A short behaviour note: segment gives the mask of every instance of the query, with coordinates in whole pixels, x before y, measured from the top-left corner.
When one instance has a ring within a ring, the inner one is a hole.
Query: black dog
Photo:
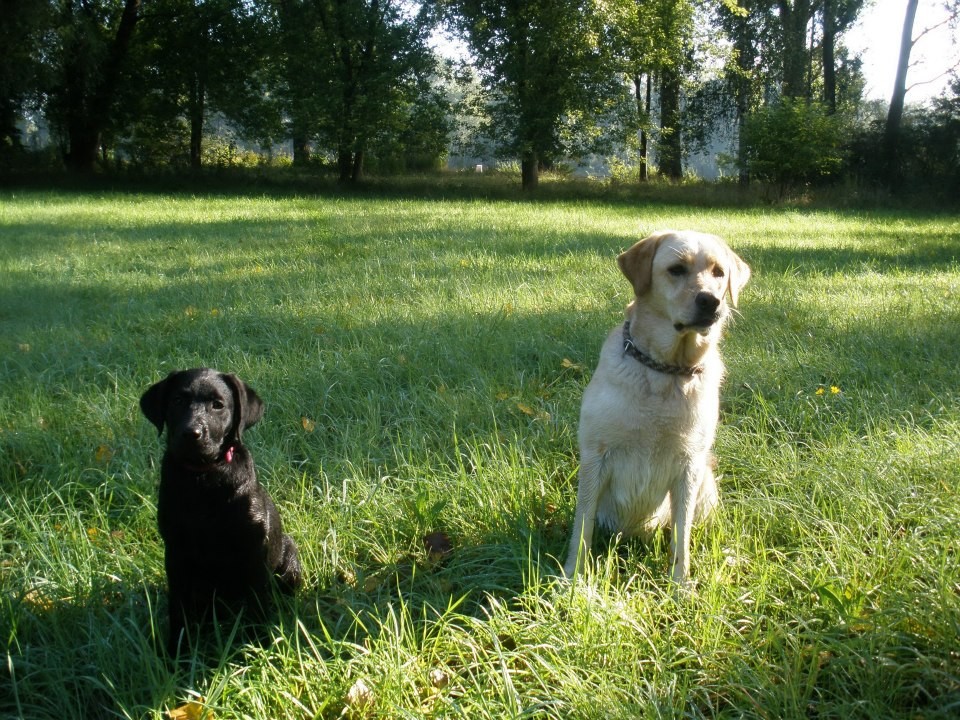
[[[282,591],[293,592],[301,583],[301,569],[294,540],[283,533],[278,510],[256,477],[253,459],[241,442],[242,432],[262,418],[263,404],[256,392],[234,375],[203,368],[175,372],[146,390],[140,400],[141,411],[161,432],[167,427],[167,446],[162,462],[158,504],[158,526],[165,545],[165,564],[169,590],[169,621],[168,651],[175,656],[185,623],[200,623],[215,604],[232,611],[248,605],[259,614],[267,607],[273,577]]]

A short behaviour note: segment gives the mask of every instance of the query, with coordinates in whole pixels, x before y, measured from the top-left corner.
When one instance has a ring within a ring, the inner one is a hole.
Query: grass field
[[[0,624],[6,654],[0,676],[0,718],[156,718],[192,700],[216,718],[390,718],[957,717],[960,709],[960,216],[784,209],[694,209],[650,203],[341,197],[206,196],[4,191],[0,197]],[[630,290],[613,263],[616,254],[647,232],[664,227],[694,228],[723,235],[754,269],[723,350],[729,371],[718,438],[723,505],[714,522],[694,533],[694,594],[677,599],[669,587],[666,547],[595,541],[595,565],[573,586],[555,581],[574,511],[578,404],[607,330],[620,321]],[[305,562],[306,584],[259,645],[221,640],[175,667],[160,655],[166,629],[162,547],[154,524],[161,439],[137,410],[140,393],[171,370],[200,364],[236,372],[265,398],[267,415],[245,438]],[[437,532],[450,539],[448,553],[429,552]]]

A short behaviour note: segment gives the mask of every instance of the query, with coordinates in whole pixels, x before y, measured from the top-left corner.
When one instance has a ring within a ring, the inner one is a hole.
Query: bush
[[[898,194],[956,203],[960,195],[960,79],[952,84],[950,92],[935,99],[930,107],[908,106],[900,129],[898,158],[896,170]],[[880,117],[858,130],[851,140],[850,171],[862,185],[884,187],[887,183],[886,145],[884,135],[886,118]]]
[[[747,149],[747,170],[754,179],[771,183],[777,187],[781,196],[801,185],[821,181],[838,173],[843,165],[844,156],[842,142],[844,124],[840,116],[828,114],[822,105],[798,99],[784,98],[777,104],[763,108],[748,118],[744,130]]]

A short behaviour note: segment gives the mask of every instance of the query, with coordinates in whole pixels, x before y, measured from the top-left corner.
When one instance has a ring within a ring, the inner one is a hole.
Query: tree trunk
[[[806,27],[810,17],[810,0],[793,0],[793,4],[788,0],[779,0],[779,6],[783,48],[782,69],[782,96],[793,98],[803,97],[805,90],[804,77],[805,73]]]
[[[902,31],[900,52],[892,97],[887,117],[884,136],[885,164],[885,173],[888,186],[892,189],[897,189],[898,185],[900,127],[902,123],[906,91],[906,78],[913,44],[912,33],[919,0],[908,0]]]
[[[293,138],[293,165],[296,167],[302,167],[309,164],[311,151],[309,142],[305,135],[295,134]]]
[[[649,73],[646,77],[646,88],[644,92],[643,77],[638,73],[633,77],[636,104],[638,117],[643,123],[640,130],[639,169],[639,179],[642,183],[648,180],[648,134],[646,128],[646,123],[649,117],[650,95],[651,90]]]
[[[745,130],[747,118],[747,113],[743,111],[738,117],[738,183],[741,188],[747,188],[750,183],[750,177],[748,159],[748,150]]]
[[[92,124],[89,118],[81,117],[69,117],[68,137],[69,148],[65,158],[67,167],[72,171],[80,173],[89,173],[93,171],[97,159],[100,140],[100,130]]]
[[[189,102],[190,128],[190,165],[192,170],[200,170],[202,166],[202,140],[204,116],[205,88],[202,80],[196,73],[193,78]]]
[[[756,54],[751,38],[749,25],[746,19],[741,19],[738,23],[738,30],[736,38],[736,59],[738,73],[735,78],[734,85],[737,118],[738,146],[737,150],[738,182],[741,188],[746,188],[750,182],[747,151],[747,144],[745,138],[745,127],[751,103],[751,77]]]
[[[66,133],[70,144],[65,158],[68,168],[78,173],[88,173],[93,171],[97,159],[102,131],[109,118],[110,106],[113,100],[123,63],[126,59],[138,17],[140,0],[125,0],[124,8],[107,56],[99,68],[88,68],[90,58],[82,55],[82,47],[75,47],[73,55],[66,58],[68,87],[66,88],[67,102]],[[84,83],[93,81],[94,91],[88,96],[84,93]],[[90,77],[88,73],[99,76],[98,80]]]
[[[674,180],[678,181],[682,179],[682,148],[680,124],[680,77],[676,69],[670,68],[663,71],[661,75],[660,92],[660,123],[661,135],[658,150],[659,170],[660,174]]]
[[[345,143],[341,143],[338,152],[338,180],[342,183],[349,183],[351,179],[351,175],[354,163],[353,158],[353,154],[349,148]]]
[[[836,110],[836,76],[835,57],[836,15],[835,0],[823,0],[823,39],[822,44],[823,62],[824,101],[829,114],[834,114]]]
[[[353,155],[353,160],[351,172],[351,178],[352,182],[357,182],[361,180],[363,175],[363,167],[364,153],[362,148],[356,150]]]
[[[538,187],[539,175],[539,165],[537,153],[531,150],[524,153],[521,162],[521,186],[523,191],[533,191]]]

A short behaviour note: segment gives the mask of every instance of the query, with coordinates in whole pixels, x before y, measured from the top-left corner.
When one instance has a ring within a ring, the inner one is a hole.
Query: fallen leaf
[[[53,600],[46,596],[39,590],[35,588],[25,594],[21,601],[33,610],[42,612],[51,610],[55,607]]]
[[[106,444],[100,444],[95,451],[95,459],[98,464],[105,465],[109,463],[114,454],[114,450]]]
[[[518,402],[516,406],[521,412],[530,416],[534,416],[536,414],[533,408],[523,403]]]
[[[435,668],[429,672],[429,680],[433,688],[440,690],[446,687],[449,682],[449,677],[445,671]]]
[[[346,698],[347,709],[352,710],[363,710],[369,707],[374,702],[374,695],[373,691],[364,679],[358,679],[353,685],[348,692]]]
[[[316,426],[315,422],[311,419],[303,415],[301,419],[301,424],[304,430],[308,432],[313,432]]]
[[[203,704],[204,699],[201,697],[196,700],[192,700],[185,703],[172,710],[168,710],[165,715],[168,720],[214,720],[214,713]]]
[[[573,362],[573,361],[565,357],[561,362],[561,367],[572,370],[576,373],[581,374],[584,372],[584,368],[581,364]]]
[[[365,577],[363,581],[363,591],[367,593],[373,593],[381,586],[381,578],[374,574],[372,574]]]
[[[18,344],[18,350],[25,353],[30,352],[31,348],[30,344],[28,343],[22,343]]]
[[[356,587],[357,583],[357,578],[355,572],[349,568],[338,570],[336,576],[338,581],[351,587]]]
[[[423,543],[428,554],[429,559],[433,562],[437,562],[443,559],[452,552],[453,547],[449,537],[443,532],[432,532],[424,536]]]

